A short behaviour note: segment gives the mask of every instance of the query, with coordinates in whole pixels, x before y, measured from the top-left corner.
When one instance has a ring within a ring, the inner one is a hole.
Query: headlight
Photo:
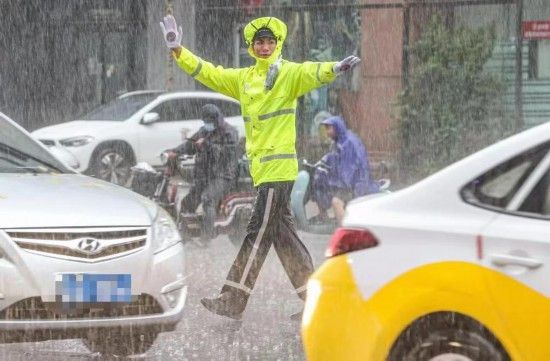
[[[169,157],[168,152],[162,152],[160,155],[160,160],[162,165],[166,165],[168,161]]]
[[[180,242],[181,238],[177,227],[171,217],[166,210],[158,207],[158,213],[156,218],[152,226],[152,242],[154,253],[158,253]]]
[[[66,147],[78,147],[83,146],[90,143],[90,142],[94,140],[94,137],[90,136],[77,136],[79,137],[75,137],[59,140],[60,144]]]

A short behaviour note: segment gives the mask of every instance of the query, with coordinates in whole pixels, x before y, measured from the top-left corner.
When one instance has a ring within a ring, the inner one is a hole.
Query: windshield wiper
[[[16,169],[21,169],[32,173],[35,175],[39,174],[48,173],[48,169],[46,167],[40,166],[33,167],[31,166],[24,166],[22,167],[16,167]]]
[[[43,166],[34,167],[30,166],[15,166],[13,167],[0,167],[0,173],[31,173],[34,175],[48,173],[48,168],[47,168]]]
[[[31,159],[43,165],[60,173],[63,173],[63,171],[57,167],[43,160],[21,151],[4,143],[0,143],[0,151],[5,153],[7,154],[14,155],[18,158],[22,160],[26,158]],[[22,168],[36,168],[34,167],[19,167]]]

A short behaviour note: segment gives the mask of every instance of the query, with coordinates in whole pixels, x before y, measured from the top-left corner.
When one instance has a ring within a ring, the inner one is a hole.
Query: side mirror
[[[141,124],[148,125],[152,124],[160,120],[160,117],[158,113],[154,112],[150,112],[145,114],[142,119]]]

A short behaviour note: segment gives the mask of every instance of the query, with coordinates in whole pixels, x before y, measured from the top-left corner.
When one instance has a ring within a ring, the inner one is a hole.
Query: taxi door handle
[[[543,263],[542,261],[534,258],[522,256],[518,256],[507,254],[492,254],[490,257],[492,265],[499,266],[513,265],[522,266],[531,269],[535,269],[541,266]]]

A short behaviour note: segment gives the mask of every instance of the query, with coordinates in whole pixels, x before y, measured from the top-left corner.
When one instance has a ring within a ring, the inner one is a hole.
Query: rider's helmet
[[[204,123],[204,128],[208,131],[212,131],[220,126],[220,121],[221,113],[218,107],[212,104],[205,104],[201,110],[201,118]]]

